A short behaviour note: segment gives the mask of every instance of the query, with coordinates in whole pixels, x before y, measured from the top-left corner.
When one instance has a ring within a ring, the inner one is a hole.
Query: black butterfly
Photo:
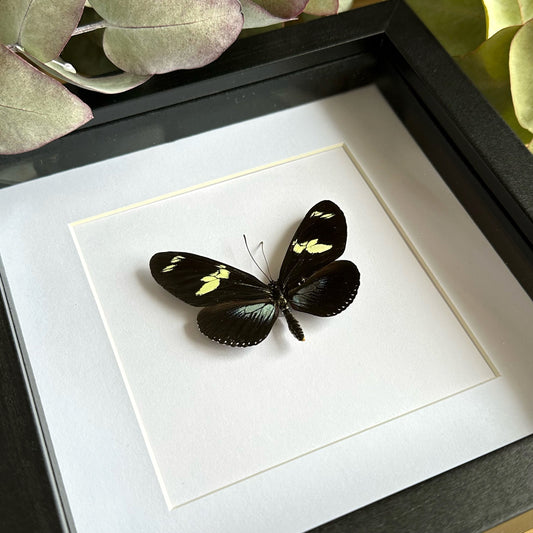
[[[290,310],[289,305],[296,310],[324,317],[336,315],[348,307],[356,296],[360,282],[360,273],[352,262],[345,260],[335,261],[345,250],[347,231],[345,216],[336,204],[325,199],[312,207],[304,218],[291,241],[282,264],[278,282],[270,279],[267,285],[254,276],[236,268],[208,258],[185,252],[164,252],[155,254],[150,261],[151,272],[156,282],[172,294],[190,305],[204,307],[198,314],[197,321],[200,331],[214,341],[232,346],[249,346],[258,344],[266,338],[281,310],[287,321],[289,329],[298,340],[305,340],[302,328]]]

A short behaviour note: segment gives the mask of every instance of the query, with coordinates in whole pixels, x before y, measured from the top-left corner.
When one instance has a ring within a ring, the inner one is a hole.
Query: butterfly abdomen
[[[274,301],[277,306],[282,312],[286,319],[290,331],[295,338],[300,341],[304,341],[305,340],[303,331],[298,321],[292,314],[288,305],[288,302],[283,293],[279,285],[279,282],[272,281],[268,284]]]
[[[286,318],[289,330],[297,340],[301,341],[305,341],[304,333],[298,321],[292,314],[289,308],[286,306],[281,308],[281,310]]]

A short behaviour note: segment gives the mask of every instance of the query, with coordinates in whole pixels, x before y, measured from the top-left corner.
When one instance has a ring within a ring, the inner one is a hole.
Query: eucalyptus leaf
[[[533,70],[532,66],[533,62],[533,19],[520,28],[516,34],[510,46],[509,59],[509,64],[512,96],[518,120],[523,127],[533,133]]]
[[[243,18],[238,0],[167,0],[163,2],[147,2],[143,0],[91,0],[91,5],[107,23],[103,43],[105,52],[109,59],[122,70],[142,75],[168,72],[179,69],[189,69],[201,67],[215,60],[236,40],[243,26]]]
[[[251,0],[240,0],[243,14],[244,16],[244,22],[243,29],[260,28],[282,23],[290,19],[281,18],[273,15],[268,11]]]
[[[274,15],[286,19],[293,19],[302,13],[309,0],[255,0],[256,3]]]
[[[309,0],[309,1],[304,11],[309,14],[321,16],[324,16],[333,14],[337,14],[339,9],[339,0]]]
[[[521,127],[516,117],[511,94],[509,68],[509,49],[515,37],[521,26],[514,26],[501,30],[479,46],[477,49],[462,57],[456,58],[459,65],[502,117],[521,139],[525,143],[531,139],[531,133]]]
[[[100,16],[92,9],[86,7],[80,20],[75,33],[67,43],[61,53],[61,60],[65,61],[73,65],[78,74],[88,77],[94,77],[119,72],[119,70],[106,56],[103,49],[103,40],[104,28],[93,29],[100,24],[106,25]],[[89,28],[91,31],[84,31]]]
[[[34,149],[72,131],[92,118],[91,109],[71,93],[57,81],[41,72],[0,44],[0,70],[2,74],[0,87],[0,153],[5,154],[18,153]]]
[[[140,75],[122,72],[98,77],[86,77],[77,73],[75,69],[72,65],[61,60],[60,58],[46,63],[42,63],[34,59],[30,58],[38,67],[65,82],[93,91],[106,94],[114,94],[126,91],[138,86],[148,80],[152,76],[148,75]]]
[[[2,0],[0,23],[0,42],[4,44],[18,45],[35,57],[44,62],[52,60],[58,56],[76,27],[82,13],[84,5],[84,0]]]
[[[449,53],[453,56],[466,54],[481,44],[485,39],[485,11],[481,0],[441,0],[437,1],[419,0],[406,0],[409,5]]]

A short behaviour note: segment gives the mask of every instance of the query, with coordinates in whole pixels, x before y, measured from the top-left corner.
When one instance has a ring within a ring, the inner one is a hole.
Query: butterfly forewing
[[[278,315],[278,308],[272,301],[265,300],[261,301],[241,302],[228,302],[205,308],[200,311],[197,318],[198,325],[202,333],[214,341],[232,346],[251,346],[259,343],[267,337]]]
[[[281,267],[279,281],[281,286],[289,290],[297,285],[319,269],[338,258],[344,251],[346,243],[347,231],[345,216],[336,204],[328,200],[324,200],[312,207],[305,216],[292,238]]]
[[[290,305],[296,310],[323,317],[336,315],[349,306],[356,296],[360,282],[360,275],[356,266],[351,261],[341,260],[329,264],[317,271],[298,287],[289,291],[288,296]]]
[[[229,265],[201,256],[184,252],[162,252],[154,255],[150,261],[150,269],[153,277],[162,287],[172,294],[190,305],[204,307],[230,301],[251,301],[265,299],[269,294],[268,287],[254,276]]]
[[[150,269],[155,280],[169,292],[190,305],[203,307],[196,318],[201,332],[214,341],[232,346],[251,346],[259,343],[267,337],[281,309],[288,320],[290,331],[300,340],[304,339],[302,331],[296,320],[288,311],[287,303],[296,310],[319,316],[332,316],[341,312],[353,301],[359,288],[360,276],[357,267],[350,261],[335,261],[345,250],[347,234],[346,222],[343,212],[332,201],[324,200],[312,207],[302,221],[290,243],[281,267],[279,280],[264,284],[254,276],[222,262],[186,252],[164,252],[155,254],[150,261]]]

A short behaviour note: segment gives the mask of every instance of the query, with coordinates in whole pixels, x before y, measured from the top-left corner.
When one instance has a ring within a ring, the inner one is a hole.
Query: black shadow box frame
[[[529,295],[533,298],[533,157],[482,97],[402,0],[391,0],[342,14],[243,39],[234,44],[218,61],[202,69],[159,76],[131,92],[114,96],[103,96],[74,89],[93,109],[95,118],[84,127],[40,149],[22,155],[0,157],[0,186],[46,175],[308,102],[367,84],[376,83],[402,121]],[[465,532],[482,531],[533,508],[533,435],[506,447],[312,530],[317,533],[360,531]],[[72,530],[57,487],[12,324],[11,313],[5,301],[0,307],[0,454],[0,511],[2,530],[14,532],[47,532]],[[382,157],[387,157],[385,138]]]

